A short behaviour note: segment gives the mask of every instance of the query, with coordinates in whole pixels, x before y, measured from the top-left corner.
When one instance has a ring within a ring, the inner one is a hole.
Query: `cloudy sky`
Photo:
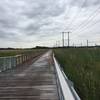
[[[0,47],[33,47],[37,45],[52,46],[54,46],[56,42],[56,41],[60,41],[56,44],[60,45],[62,44],[61,39],[61,32],[66,31],[64,32],[70,31],[70,45],[73,45],[73,43],[79,45],[82,43],[84,45],[86,44],[86,40],[88,39],[90,43],[88,44],[93,45],[96,43],[96,44],[100,44],[100,0],[0,0]],[[65,40],[66,40],[65,45],[67,45],[67,34],[64,36],[66,37]]]

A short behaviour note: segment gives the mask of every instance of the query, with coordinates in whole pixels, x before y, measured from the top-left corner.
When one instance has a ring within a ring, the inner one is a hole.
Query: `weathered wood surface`
[[[56,80],[54,68],[52,64],[51,56],[51,52],[49,52],[40,57],[40,58],[30,65],[27,65],[21,66],[15,69],[0,73],[0,100],[58,100],[57,88],[56,84]]]

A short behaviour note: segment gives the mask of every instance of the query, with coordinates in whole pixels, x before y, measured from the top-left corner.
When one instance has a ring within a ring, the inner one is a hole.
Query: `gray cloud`
[[[87,20],[88,16],[93,12],[91,9],[96,9],[100,4],[100,0],[4,0],[0,1],[0,41],[1,39],[3,43],[5,39],[7,43],[8,40],[15,42],[16,41],[32,41],[40,38],[44,38],[42,39],[45,40],[45,36],[49,41],[49,36],[50,38],[57,35],[66,28],[66,29],[70,29],[70,26],[68,25],[71,25],[72,29],[71,27],[72,31],[75,24],[77,28],[80,23],[89,21]],[[99,15],[99,10],[95,19],[90,24],[90,26],[94,24],[92,23],[97,23],[97,20],[100,20]],[[97,32],[98,33],[99,33],[99,29],[98,26],[95,25]],[[74,14],[76,17],[79,13],[80,16],[77,19],[77,21],[75,17],[74,19]],[[82,9],[80,13],[80,10],[81,8],[85,8],[83,12]],[[85,35],[83,31],[82,36]],[[7,46],[9,45],[5,45],[5,47]],[[80,34],[81,36],[81,33],[77,33]],[[70,24],[71,22],[73,24]],[[57,36],[56,40],[58,38]],[[68,10],[69,7],[69,12]],[[75,35],[77,35],[76,33]],[[24,43],[23,45],[25,45]],[[73,21],[74,20],[76,21]],[[87,37],[88,39],[88,36]],[[10,45],[10,42],[9,43]]]
[[[44,1],[39,0],[35,0],[34,2],[31,0],[30,1],[29,3],[28,1],[29,5],[31,1],[31,5],[28,7],[26,7],[24,8],[26,12],[24,12],[22,13],[30,18],[36,18],[37,17],[41,19],[47,17],[59,16],[61,14],[65,11],[65,5],[64,7],[65,4],[62,5],[64,6],[60,6],[58,0],[53,1],[55,0],[47,0],[43,2]]]
[[[84,7],[88,7],[93,6],[100,5],[100,0],[71,0],[70,2],[69,0],[69,5],[74,6],[76,6],[81,7],[79,6]]]

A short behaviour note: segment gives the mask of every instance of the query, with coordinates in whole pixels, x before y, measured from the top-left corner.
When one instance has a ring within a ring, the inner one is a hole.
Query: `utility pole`
[[[87,48],[88,46],[89,41],[87,39]]]
[[[66,32],[62,32],[62,45],[64,48],[64,33]]]
[[[68,48],[70,46],[70,42],[69,35],[70,32],[68,32]]]
[[[69,34],[72,32],[65,32],[68,33],[68,47],[70,46],[70,35]]]

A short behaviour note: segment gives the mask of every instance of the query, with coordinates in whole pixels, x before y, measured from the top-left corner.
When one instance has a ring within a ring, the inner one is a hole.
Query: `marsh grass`
[[[24,54],[35,53],[33,54],[41,52],[46,51],[45,49],[36,49],[30,50],[26,50],[22,49],[24,50],[0,50],[0,57],[1,57],[14,56]]]
[[[74,82],[74,86],[75,88],[82,100],[100,100],[100,49],[98,48],[99,49],[91,48],[67,48],[69,49],[65,48],[67,49],[56,49],[54,50],[55,54],[56,57],[59,62],[63,68],[65,72],[68,77],[68,78]]]

